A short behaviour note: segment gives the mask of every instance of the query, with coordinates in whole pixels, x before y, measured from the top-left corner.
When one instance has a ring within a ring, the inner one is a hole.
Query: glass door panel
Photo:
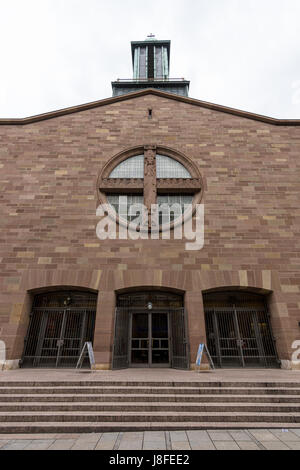
[[[166,367],[170,365],[169,350],[169,335],[168,314],[164,313],[154,313],[151,312],[147,313],[132,313],[131,336],[130,342],[131,344],[131,352],[130,354],[132,367]]]
[[[136,365],[147,366],[149,362],[149,315],[146,313],[133,313],[132,316],[132,325],[131,348],[131,361],[132,365]]]
[[[152,340],[151,344],[152,348],[152,365],[164,365],[169,364],[169,342],[168,319],[168,315],[164,313],[152,313],[152,324],[151,326]]]

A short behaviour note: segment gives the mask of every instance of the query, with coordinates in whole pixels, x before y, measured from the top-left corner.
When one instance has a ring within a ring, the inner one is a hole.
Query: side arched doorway
[[[187,336],[187,320],[183,304],[183,295],[176,294],[171,292],[153,291],[133,292],[118,295],[115,316],[115,321],[112,368],[117,369],[132,367],[170,367],[184,369],[189,369],[189,352]]]
[[[75,367],[79,356],[85,341],[93,341],[94,334],[97,298],[97,294],[83,291],[68,291],[64,290],[35,295],[33,300],[33,304],[27,334],[25,339],[24,350],[20,365],[22,367]]]
[[[279,367],[279,363],[276,348],[275,342],[272,331],[266,298],[266,296],[250,292],[236,291],[226,291],[216,292],[203,293],[207,341],[208,347],[214,363],[218,367]]]

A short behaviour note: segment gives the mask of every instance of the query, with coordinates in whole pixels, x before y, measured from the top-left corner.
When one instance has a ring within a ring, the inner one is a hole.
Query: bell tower
[[[133,79],[146,79],[150,80],[159,79],[169,79],[169,71],[170,49],[170,41],[160,41],[156,40],[154,35],[150,34],[144,42],[131,42],[133,65]]]
[[[113,96],[117,96],[147,88],[153,88],[183,96],[188,96],[189,82],[182,78],[169,78],[170,52],[171,41],[167,40],[157,40],[154,35],[150,34],[145,41],[131,41],[133,73],[133,79],[122,79],[112,82]]]

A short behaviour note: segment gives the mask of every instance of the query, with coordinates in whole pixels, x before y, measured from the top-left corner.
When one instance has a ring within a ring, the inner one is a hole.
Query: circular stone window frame
[[[144,194],[144,178],[110,178],[109,176],[115,167],[129,158],[140,155],[144,155],[144,163],[150,151],[155,164],[156,154],[169,157],[179,162],[187,169],[192,178],[156,178],[155,193],[157,197],[159,182],[165,182],[164,187],[159,190],[160,194],[175,192],[185,194],[193,194],[192,207],[176,219],[169,224],[163,224],[158,227],[158,231],[172,230],[179,225],[183,225],[184,221],[194,216],[196,210],[196,206],[201,203],[203,197],[204,187],[202,176],[197,166],[191,159],[181,152],[171,148],[158,145],[143,145],[130,148],[118,153],[105,163],[100,171],[97,181],[97,200],[98,204],[104,204],[111,207],[106,196],[108,192],[117,194],[121,192],[125,195],[128,193]],[[128,228],[131,222],[126,220],[121,217],[113,210],[109,210],[105,212],[119,225],[123,227]],[[172,185],[168,188],[168,181],[176,181],[176,188],[172,189]],[[151,227],[148,223],[148,228],[147,232],[151,232]],[[125,183],[119,187],[120,182]]]

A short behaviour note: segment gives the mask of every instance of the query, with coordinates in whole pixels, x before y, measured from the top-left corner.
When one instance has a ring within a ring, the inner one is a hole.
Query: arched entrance
[[[94,334],[97,298],[97,294],[79,291],[67,291],[65,290],[35,295],[27,334],[25,341],[24,350],[20,366],[23,367],[75,367],[81,350],[86,341],[93,341]]]
[[[176,294],[171,292],[151,291],[144,292],[133,292],[118,295],[115,319],[115,325],[113,355],[113,369],[132,367],[169,367],[185,369],[189,368],[189,355],[188,350],[186,316],[183,306],[183,295]]]
[[[250,292],[232,291],[212,292],[203,294],[207,340],[208,347],[213,360],[216,366],[223,367],[279,367],[279,363],[276,351],[275,341],[272,332],[266,300],[265,296]]]

